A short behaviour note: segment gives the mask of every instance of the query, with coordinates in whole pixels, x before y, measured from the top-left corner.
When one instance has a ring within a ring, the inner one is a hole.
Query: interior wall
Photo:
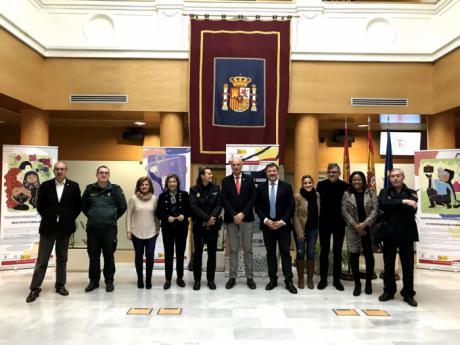
[[[438,60],[434,64],[434,88],[433,101],[435,114],[441,112],[460,106],[460,49],[456,49],[456,50]]]
[[[43,57],[17,39],[0,27],[0,93],[29,104],[42,108],[45,106],[43,93],[45,76],[44,61]]]

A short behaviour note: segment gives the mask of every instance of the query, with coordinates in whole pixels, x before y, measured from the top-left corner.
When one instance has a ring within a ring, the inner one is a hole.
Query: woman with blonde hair
[[[313,278],[315,263],[315,250],[318,234],[319,202],[319,196],[314,187],[314,181],[311,175],[306,175],[301,178],[301,187],[299,193],[294,193],[295,203],[295,210],[293,220],[295,231],[295,241],[297,250],[296,263],[298,278],[298,285],[300,289],[304,289],[304,279],[305,257],[307,255],[307,285],[310,290],[314,288]]]

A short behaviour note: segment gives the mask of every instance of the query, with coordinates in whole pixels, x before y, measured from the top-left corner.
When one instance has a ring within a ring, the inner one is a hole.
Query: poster
[[[158,197],[164,190],[165,180],[167,175],[173,173],[179,177],[180,183],[180,189],[188,192],[190,188],[190,159],[191,151],[190,147],[143,147],[143,164],[154,187],[154,195]],[[164,249],[161,231],[156,241],[154,269],[164,269]],[[189,235],[186,247],[184,259],[186,264],[189,259],[189,253],[190,233]]]
[[[420,240],[417,244],[417,267],[455,271],[460,271],[460,150],[433,150],[415,152],[414,160],[415,176],[415,188],[418,192],[419,201],[417,219]]]
[[[52,168],[57,159],[58,147],[44,147],[3,145],[2,171],[1,205],[0,256],[0,268],[34,267],[38,250],[40,215],[37,211],[38,190],[41,183],[54,177]]]
[[[252,175],[256,184],[262,183],[266,181],[265,167],[271,163],[278,163],[279,153],[279,145],[250,145],[226,144],[226,174],[230,175],[232,171],[229,163],[232,157],[239,156],[243,162],[243,173]],[[255,276],[267,276],[266,250],[263,239],[263,234],[259,227],[259,219],[255,213],[256,219],[253,225],[253,254],[254,270],[253,272]],[[238,263],[238,275],[244,275],[244,261],[242,248],[240,248]],[[282,169],[280,169],[280,178],[283,179]],[[225,269],[228,274],[228,262]],[[229,248],[225,251],[229,253]]]

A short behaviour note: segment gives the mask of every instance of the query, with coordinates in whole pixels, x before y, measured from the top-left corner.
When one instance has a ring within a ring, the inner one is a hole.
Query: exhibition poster
[[[420,241],[417,244],[417,267],[454,271],[460,270],[460,150],[435,150],[415,152],[414,160],[415,176],[415,187],[418,191],[418,209],[417,216]]]
[[[38,248],[40,216],[37,211],[38,192],[41,183],[54,177],[53,172],[53,164],[57,161],[58,147],[39,146],[3,145],[2,172],[1,205],[0,256],[0,268],[34,267],[37,255]]]

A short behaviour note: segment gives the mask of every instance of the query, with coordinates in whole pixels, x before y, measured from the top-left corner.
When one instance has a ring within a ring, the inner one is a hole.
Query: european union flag
[[[387,129],[387,143],[385,159],[385,169],[384,184],[384,188],[389,188],[391,185],[389,176],[392,169],[393,171],[393,164],[392,149],[390,132],[388,128]]]
[[[265,127],[266,122],[265,117],[265,59],[238,58],[214,58],[214,103],[213,126],[238,127]]]

